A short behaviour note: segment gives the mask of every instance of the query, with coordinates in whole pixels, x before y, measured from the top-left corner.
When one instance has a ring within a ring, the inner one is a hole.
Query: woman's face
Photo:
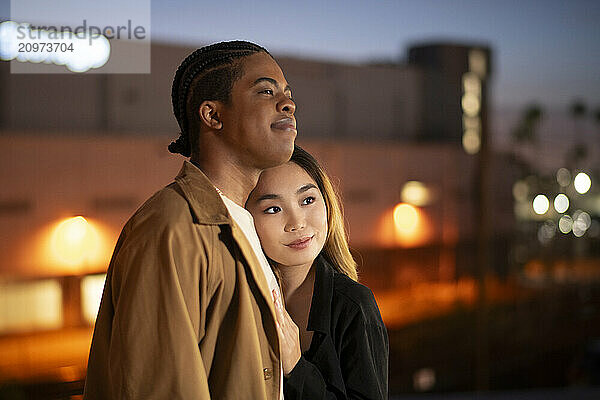
[[[297,266],[311,264],[318,255],[323,247],[327,236],[327,217],[326,206],[322,195],[315,181],[299,166],[291,161],[280,166],[268,169],[262,172],[257,185],[248,199],[247,208],[253,215],[257,232],[266,255],[274,261],[283,266]]]

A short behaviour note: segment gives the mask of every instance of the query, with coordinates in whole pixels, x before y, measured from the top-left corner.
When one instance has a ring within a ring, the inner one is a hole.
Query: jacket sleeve
[[[287,377],[284,378],[284,396],[286,400],[315,399],[313,400],[325,399],[334,400],[347,398],[344,393],[337,391],[333,388],[328,386],[323,376],[317,367],[302,355],[299,361]]]
[[[286,400],[301,399],[371,399],[376,400],[388,398],[388,363],[389,351],[388,336],[371,291],[365,288],[368,293],[364,296],[368,304],[361,309],[346,314],[343,319],[347,324],[341,338],[341,345],[336,347],[340,349],[339,360],[327,360],[328,363],[339,362],[344,382],[345,392],[329,384],[325,380],[316,365],[307,360],[303,356],[285,380],[284,385]]]
[[[182,227],[157,224],[147,221],[134,228],[125,238],[113,257],[107,280],[102,302],[112,302],[112,317],[109,328],[95,327],[94,339],[106,354],[94,354],[94,341],[90,355],[90,365],[95,356],[102,365],[97,368],[103,376],[96,384],[106,384],[105,388],[95,387],[110,399],[210,399],[206,370],[198,346],[202,334],[207,300],[206,252],[200,240],[194,240],[194,226]],[[92,387],[86,381],[86,399],[105,398],[94,394],[94,368],[91,364],[87,374]],[[109,339],[95,336],[109,335]],[[104,339],[106,346],[99,345]],[[99,316],[103,313],[103,303]]]

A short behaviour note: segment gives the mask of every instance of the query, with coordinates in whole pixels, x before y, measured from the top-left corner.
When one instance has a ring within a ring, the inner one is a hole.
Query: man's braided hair
[[[208,100],[221,101],[227,104],[230,100],[231,91],[234,83],[240,76],[242,71],[241,59],[250,55],[260,52],[270,53],[262,47],[246,41],[231,41],[218,43],[200,48],[189,55],[177,69],[172,86],[172,102],[174,114],[180,127],[180,136],[168,146],[169,152],[181,154],[187,158],[191,155],[199,126],[198,109],[202,102]]]

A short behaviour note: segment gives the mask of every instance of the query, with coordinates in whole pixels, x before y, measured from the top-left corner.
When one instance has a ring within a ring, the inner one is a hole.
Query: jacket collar
[[[196,221],[201,224],[208,224],[212,225],[227,224],[231,225],[232,221],[227,210],[225,205],[216,190],[214,186],[202,171],[192,163],[186,160],[181,169],[175,180],[185,195]]]
[[[307,330],[312,331],[316,331],[329,334],[331,322],[331,308],[333,295],[334,279],[335,272],[333,268],[325,259],[323,255],[319,255],[315,260],[314,264],[315,272],[315,280],[311,305],[307,326]]]

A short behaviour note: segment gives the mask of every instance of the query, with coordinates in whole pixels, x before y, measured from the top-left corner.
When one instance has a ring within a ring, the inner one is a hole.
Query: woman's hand
[[[273,295],[277,320],[277,328],[279,337],[283,371],[286,376],[291,372],[301,357],[299,334],[299,329],[285,309],[277,291],[273,290]]]

